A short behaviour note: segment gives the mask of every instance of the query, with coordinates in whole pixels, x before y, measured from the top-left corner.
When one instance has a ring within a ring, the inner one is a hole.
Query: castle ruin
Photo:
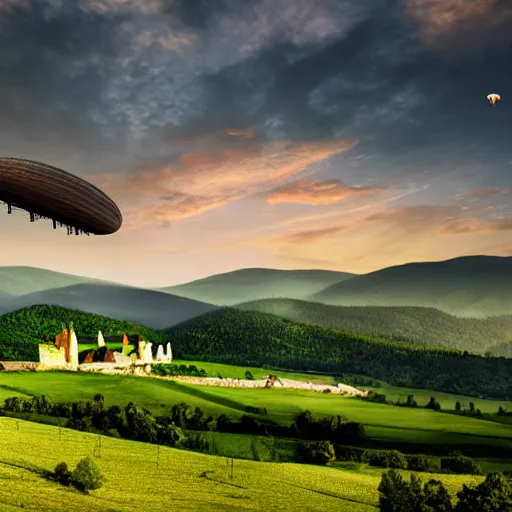
[[[108,368],[126,368],[134,365],[147,367],[155,363],[172,363],[172,352],[170,343],[167,343],[165,353],[163,344],[157,344],[155,357],[154,355],[153,343],[143,340],[139,334],[135,336],[134,344],[130,344],[129,336],[124,333],[121,351],[114,351],[108,348],[102,332],[98,330],[97,343],[97,349],[79,353],[79,343],[72,322],[68,329],[63,323],[61,332],[55,336],[55,343],[39,343],[39,359],[40,365],[47,367],[74,370],[83,370],[92,369],[93,364],[95,369]]]

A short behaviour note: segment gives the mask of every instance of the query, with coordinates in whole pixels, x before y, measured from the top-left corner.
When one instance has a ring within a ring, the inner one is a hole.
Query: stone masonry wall
[[[39,344],[39,361],[41,365],[46,366],[65,368],[67,367],[66,354],[65,349],[62,345],[60,349],[52,344]]]

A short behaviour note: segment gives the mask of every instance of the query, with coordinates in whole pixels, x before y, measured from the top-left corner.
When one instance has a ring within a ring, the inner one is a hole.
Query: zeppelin
[[[0,201],[7,204],[8,213],[12,213],[13,208],[29,212],[31,223],[40,218],[51,219],[55,230],[58,225],[67,228],[68,234],[86,234],[105,235],[112,234],[119,230],[122,224],[122,215],[116,203],[97,187],[82,179],[58,168],[40,162],[23,159],[0,157]]]

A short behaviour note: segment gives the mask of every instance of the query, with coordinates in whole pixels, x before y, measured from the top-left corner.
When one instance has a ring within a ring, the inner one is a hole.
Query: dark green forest
[[[38,361],[38,343],[43,342],[54,341],[56,334],[60,332],[62,323],[68,324],[72,322],[80,343],[80,337],[96,337],[100,329],[105,337],[125,334],[141,334],[143,338],[156,342],[162,342],[166,340],[166,334],[162,331],[155,330],[126,321],[117,320],[99,315],[64,308],[56,306],[38,305],[5,314],[0,316],[0,359]]]
[[[366,375],[399,386],[423,388],[465,395],[508,400],[512,399],[512,359],[484,357],[450,349],[427,347],[348,333],[306,324],[300,324],[268,314],[234,309],[223,309],[188,321],[167,330],[176,357],[240,365],[276,367],[297,370],[309,370]]]
[[[496,356],[510,357],[512,353],[512,315],[483,318],[467,318],[457,317],[433,308],[420,307],[340,306],[331,306],[319,303],[290,299],[266,299],[239,304],[240,309],[273,314],[287,319],[334,329],[353,332],[396,340],[431,346],[443,346],[482,354],[488,352]]]

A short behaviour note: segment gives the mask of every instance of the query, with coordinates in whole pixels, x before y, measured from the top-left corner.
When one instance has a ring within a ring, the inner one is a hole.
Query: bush
[[[68,487],[71,483],[72,478],[72,474],[68,467],[66,462],[60,462],[55,468],[53,475],[56,481]]]
[[[408,469],[408,463],[406,458],[403,453],[396,450],[368,450],[365,456],[366,461],[372,466],[387,468],[404,469]]]
[[[417,471],[433,473],[439,473],[441,469],[441,461],[439,458],[429,457],[425,455],[405,455],[408,465],[408,469],[412,471]]]
[[[252,373],[248,370],[245,373],[245,379],[250,380],[254,380],[254,377]]]
[[[299,442],[297,446],[297,457],[300,462],[311,464],[325,465],[334,461],[336,457],[333,445],[328,441],[313,441],[311,442]]]
[[[481,475],[483,474],[482,470],[476,462],[471,458],[459,455],[455,457],[450,457],[441,459],[441,469],[446,472],[458,474],[464,474]]]
[[[102,485],[103,481],[103,477],[99,469],[91,458],[88,456],[81,460],[73,471],[71,477],[72,483],[80,490],[87,493],[91,490],[99,489]]]

